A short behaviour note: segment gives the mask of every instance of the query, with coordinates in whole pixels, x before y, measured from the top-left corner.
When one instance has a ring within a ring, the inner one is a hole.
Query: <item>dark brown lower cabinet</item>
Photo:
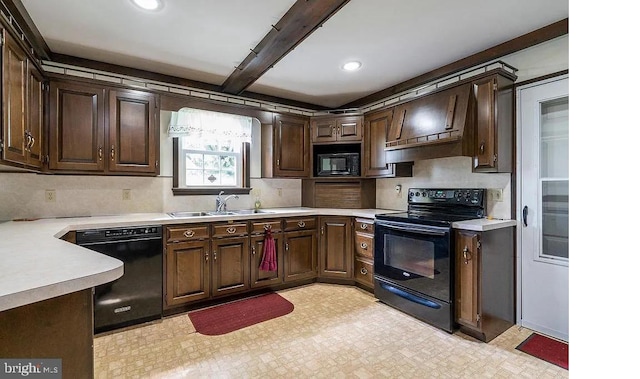
[[[455,236],[455,270],[456,274],[455,287],[455,320],[459,325],[461,331],[485,342],[489,341],[505,331],[515,323],[514,244],[513,246],[514,227],[481,232],[462,230],[457,230]]]
[[[240,237],[230,237],[213,239],[211,244],[213,264],[212,266],[213,292],[213,296],[217,296],[245,291],[250,288],[249,261],[249,236],[242,236]]]
[[[166,245],[165,277],[166,289],[165,304],[170,307],[209,298],[211,296],[210,273],[210,264],[209,239],[186,242],[170,243]]]
[[[320,277],[349,279],[353,277],[353,230],[351,217],[319,217],[320,229],[320,266],[319,275]]]
[[[317,275],[317,230],[305,230],[303,231],[288,232],[284,233],[284,281],[287,282],[306,279],[314,279]]]

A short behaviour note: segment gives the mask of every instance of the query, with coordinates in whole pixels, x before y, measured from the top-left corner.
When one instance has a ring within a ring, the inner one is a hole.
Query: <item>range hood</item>
[[[474,75],[444,87],[423,97],[416,98],[394,106],[392,121],[387,134],[385,149],[385,155],[387,163],[398,163],[437,158],[459,156],[465,156],[474,157],[475,152],[476,127],[477,119],[476,114],[478,109],[477,105],[476,92],[479,82],[486,82],[488,77],[498,75],[507,78],[512,81],[516,79],[515,74],[500,68]],[[512,101],[507,98],[507,106],[512,107]],[[491,105],[492,111],[497,113],[495,107]],[[511,85],[508,92],[512,93]]]

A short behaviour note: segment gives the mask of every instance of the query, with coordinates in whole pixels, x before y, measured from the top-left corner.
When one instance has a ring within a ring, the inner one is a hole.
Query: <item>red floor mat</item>
[[[568,370],[569,366],[569,344],[534,333],[515,348],[521,351],[538,358]]]
[[[188,315],[197,332],[206,335],[222,335],[242,328],[285,315],[293,311],[294,305],[276,293],[269,294],[221,305],[202,310],[191,312]]]

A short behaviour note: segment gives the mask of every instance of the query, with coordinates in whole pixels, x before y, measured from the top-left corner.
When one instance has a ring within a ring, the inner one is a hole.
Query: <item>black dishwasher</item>
[[[80,231],[76,232],[76,244],[120,260],[124,263],[124,275],[117,280],[95,287],[94,302],[94,333],[99,333],[154,320],[160,319],[162,312],[163,265],[162,254],[162,226],[137,226],[126,228],[98,229]]]

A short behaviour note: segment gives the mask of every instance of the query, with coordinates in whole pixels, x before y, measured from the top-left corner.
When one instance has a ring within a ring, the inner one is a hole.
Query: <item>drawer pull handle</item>
[[[368,274],[368,270],[367,269],[363,267],[362,269],[361,267],[360,273],[364,275],[367,275]]]
[[[306,224],[304,221],[298,221],[298,224],[297,222],[298,227],[303,228],[307,225]]]
[[[234,227],[230,227],[226,229],[226,230],[228,234],[232,234],[236,233],[236,228]]]
[[[99,147],[98,151],[98,155],[99,161],[102,161],[103,155],[103,148],[101,147]]]
[[[272,229],[272,225],[271,224],[267,224],[265,225],[264,226],[264,230],[270,230]]]
[[[205,262],[208,262],[209,260],[209,254],[207,251],[205,254]]]
[[[368,248],[368,244],[364,242],[363,241],[360,245],[361,248],[366,250]]]
[[[189,229],[187,230],[182,234],[187,238],[190,238],[194,236],[196,234],[192,231],[194,230]]]
[[[361,223],[360,227],[362,230],[366,230],[368,227],[368,225],[364,223]]]
[[[115,159],[115,146],[113,145],[111,145],[111,153],[110,151],[111,156],[111,160],[114,161]]]

